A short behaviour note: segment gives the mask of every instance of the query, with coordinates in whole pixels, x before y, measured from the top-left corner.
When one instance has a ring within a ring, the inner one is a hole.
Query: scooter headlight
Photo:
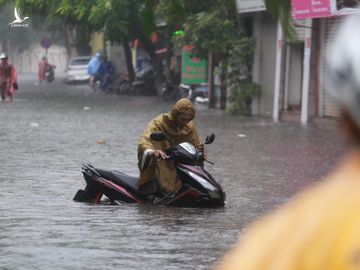
[[[207,189],[211,191],[215,191],[217,190],[216,187],[215,187],[210,183],[204,179],[200,176],[190,171],[189,170],[189,175],[197,181]]]

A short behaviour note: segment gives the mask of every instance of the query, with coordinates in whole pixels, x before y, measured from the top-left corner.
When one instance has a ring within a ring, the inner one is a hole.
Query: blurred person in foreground
[[[255,270],[259,269],[286,270],[294,269],[301,270],[331,270],[360,269],[360,46],[360,15],[353,15],[345,21],[337,35],[330,58],[328,60],[333,81],[333,91],[342,109],[340,126],[349,141],[351,149],[339,167],[323,181],[317,183],[303,191],[290,201],[254,223],[245,231],[238,244],[230,251],[213,267],[217,270]]]
[[[96,75],[96,71],[97,72],[101,62],[101,56],[100,52],[97,52],[94,57],[92,57],[88,64],[88,67],[87,72],[89,76],[89,84],[92,89],[95,90]]]
[[[0,79],[1,97],[1,101],[5,101],[7,97],[9,97],[11,102],[13,99],[13,95],[15,91],[17,88],[17,73],[15,68],[14,65],[9,62],[7,53],[4,52],[0,54]]]
[[[192,144],[197,148],[201,142],[193,120],[195,116],[195,110],[191,101],[184,98],[177,101],[173,108],[170,112],[161,114],[149,122],[145,130],[138,140],[138,164],[140,172],[140,178],[137,184],[141,192],[147,195],[154,193],[156,188],[153,184],[157,182],[163,195],[179,190],[181,186],[181,182],[177,179],[176,170],[172,163],[162,159],[167,157],[164,151],[166,148],[173,147],[182,142],[188,142]],[[150,140],[150,134],[156,131],[160,131],[164,133],[168,140],[159,142]]]

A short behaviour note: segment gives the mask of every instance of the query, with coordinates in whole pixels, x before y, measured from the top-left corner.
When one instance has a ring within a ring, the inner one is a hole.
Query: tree
[[[90,36],[93,31],[98,29],[96,25],[92,25],[88,19],[91,9],[95,0],[76,0],[78,1],[66,0],[51,1],[45,0],[16,0],[16,6],[21,10],[25,10],[30,16],[38,16],[42,18],[46,18],[45,22],[47,26],[60,28],[63,31],[66,45],[69,55],[80,54],[88,54],[90,50],[89,44]],[[3,6],[9,3],[14,3],[10,0],[0,0],[0,5]]]
[[[184,31],[183,35],[174,39],[175,43],[180,47],[186,44],[190,44],[194,45],[193,54],[206,59],[209,53],[214,54],[220,63],[220,69],[222,104],[222,108],[225,108],[227,90],[244,92],[249,93],[249,89],[255,89],[251,94],[258,93],[259,86],[249,87],[253,84],[251,76],[251,72],[253,48],[253,39],[249,37],[237,13],[236,4],[235,0],[205,0],[201,1],[191,0],[183,0],[171,1],[161,0],[159,6],[159,11],[165,19],[170,27],[174,28],[179,25]],[[247,108],[236,112],[248,113],[248,101],[239,100],[234,100],[234,102],[239,102]],[[240,97],[248,100],[248,95],[236,95],[236,97]]]
[[[60,27],[64,34],[67,49],[69,55],[80,54],[90,54],[89,42],[93,31],[104,31],[108,40],[122,44],[124,47],[130,78],[134,78],[129,43],[136,38],[140,40],[145,49],[153,60],[155,67],[159,67],[159,62],[155,53],[154,46],[150,39],[150,34],[155,28],[154,10],[156,5],[156,0],[60,0],[56,1],[40,0],[16,0],[17,7],[31,15],[46,16],[46,25]],[[14,1],[8,0],[0,0],[0,6]]]
[[[51,32],[54,40],[61,44],[62,40],[62,36],[60,31],[56,28],[48,26],[44,24],[45,18],[39,16],[33,17],[26,21],[27,27],[18,27],[15,29],[8,24],[14,20],[14,3],[3,3],[0,7],[0,43],[2,43],[2,51],[8,51],[10,47],[14,47],[18,50],[21,51],[26,49],[35,43],[39,42],[43,36],[44,32]],[[21,17],[23,17],[28,14],[19,13]],[[18,12],[22,12],[19,9]]]
[[[291,1],[289,0],[264,0],[265,2],[266,8],[268,12],[272,15],[275,20],[280,20],[286,36],[287,36],[289,40],[296,40],[297,36],[291,15]]]
[[[33,30],[30,28],[20,27],[14,31],[9,24],[9,23],[13,21],[14,17],[13,16],[14,6],[10,4],[6,4],[0,8],[0,31],[1,33],[0,38],[0,42],[2,45],[1,51],[8,51],[10,46],[13,44],[19,44],[23,47],[19,49],[25,49],[29,44],[33,42],[32,37],[34,36],[26,34]]]
[[[154,13],[153,11],[155,2],[150,0],[96,0],[91,12],[90,19],[95,25],[102,25],[107,39],[112,42],[116,42],[123,45],[125,55],[129,74],[130,81],[133,81],[135,76],[132,65],[131,54],[129,43],[135,39],[139,39],[141,43],[150,56],[155,67],[158,67],[158,62],[153,45],[150,39],[150,34],[154,31],[155,27]]]

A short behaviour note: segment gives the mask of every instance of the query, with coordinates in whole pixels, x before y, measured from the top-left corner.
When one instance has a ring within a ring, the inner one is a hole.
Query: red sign
[[[311,18],[326,17],[331,15],[330,2],[330,0],[293,0],[291,1],[292,9],[292,14],[293,18],[298,19]]]

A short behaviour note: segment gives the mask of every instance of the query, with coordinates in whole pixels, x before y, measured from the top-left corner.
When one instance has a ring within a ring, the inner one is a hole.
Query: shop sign
[[[184,46],[182,53],[182,63],[181,82],[184,84],[198,84],[205,83],[206,81],[206,69],[207,65],[206,60],[204,60],[194,57],[192,57],[192,50],[193,46]]]
[[[358,8],[358,0],[347,1],[339,0],[292,0],[291,5],[292,15],[294,19],[316,18],[323,17],[335,16],[355,14],[356,13],[360,13],[360,8]]]
[[[298,19],[312,18],[325,17],[330,16],[331,12],[330,11],[330,0],[292,0],[291,5],[292,3],[292,14],[293,18]]]

